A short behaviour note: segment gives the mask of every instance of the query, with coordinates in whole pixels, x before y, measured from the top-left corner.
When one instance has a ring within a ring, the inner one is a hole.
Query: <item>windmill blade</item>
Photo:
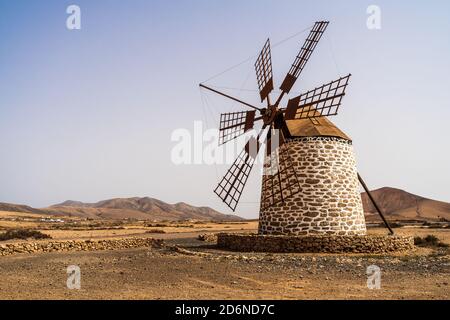
[[[301,190],[294,167],[294,163],[289,150],[288,144],[284,144],[284,138],[282,138],[283,143],[266,157],[266,159],[263,170],[263,176],[261,198],[261,210],[267,210],[272,206],[282,202],[283,203]],[[281,129],[279,134],[282,136]],[[268,137],[267,141],[272,139]]]
[[[256,72],[258,85],[260,93],[261,101],[262,102],[268,97],[270,93],[273,89],[273,76],[271,55],[270,42],[268,38],[255,63],[255,70]]]
[[[314,118],[326,116],[336,115],[342,102],[342,99],[345,95],[345,91],[349,81],[351,74],[333,81],[322,86],[309,91],[301,95],[289,100],[288,105],[285,111],[285,120]]]
[[[246,183],[251,171],[260,148],[259,141],[253,137],[252,137],[246,145],[218,185],[214,191],[230,209],[234,211],[238,203]]]
[[[271,126],[271,128],[267,134],[266,141],[265,140],[266,148],[266,156],[270,156],[273,152],[274,151],[285,143],[284,135],[282,134],[282,130],[278,129],[273,129]]]
[[[221,114],[220,118],[219,137],[219,146],[235,138],[244,134],[250,130],[253,129],[255,121],[258,121],[262,119],[262,117],[255,118],[255,111],[251,110],[253,111],[248,111],[228,113]]]
[[[280,88],[284,93],[289,93],[295,82],[305,66],[311,55],[318,43],[327,27],[329,23],[328,21],[321,21],[315,23],[303,46],[300,51],[291,67],[282,84]]]

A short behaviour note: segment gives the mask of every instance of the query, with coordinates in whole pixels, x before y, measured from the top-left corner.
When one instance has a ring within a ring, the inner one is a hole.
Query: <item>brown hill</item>
[[[74,201],[67,201],[41,210],[48,214],[66,216],[74,216],[97,219],[124,219],[161,220],[188,220],[190,219],[199,220],[230,221],[243,219],[235,215],[228,215],[220,213],[208,207],[197,207],[184,203],[169,204],[157,199],[147,197],[141,198],[135,197],[133,198],[119,198],[106,200],[95,203],[85,203]]]
[[[24,205],[0,203],[0,211],[6,211],[63,216],[72,216],[96,219],[123,219],[130,218],[146,220],[189,220],[187,219],[224,221],[243,220],[235,215],[228,215],[220,213],[208,207],[196,207],[182,202],[174,204],[169,204],[159,200],[147,197],[143,198],[133,197],[135,198],[121,198],[106,200],[95,203],[86,203],[75,201],[68,201],[43,209],[37,209]],[[443,219],[450,220],[450,203],[428,199],[396,188],[385,187],[372,191],[375,199],[390,220],[403,220],[407,219],[422,220],[438,220]],[[366,193],[361,193],[362,201],[368,222],[379,220],[379,216],[370,202]]]
[[[408,219],[423,220],[436,220],[443,219],[450,220],[450,203],[443,202],[429,199],[409,193],[399,189],[387,187],[384,187],[371,192],[376,201],[388,218],[402,220]],[[378,219],[378,215],[366,193],[361,193],[364,210],[368,221]]]
[[[43,214],[44,212],[40,211],[42,210],[37,209],[24,205],[13,204],[5,203],[0,203],[0,211],[14,212],[29,213]]]

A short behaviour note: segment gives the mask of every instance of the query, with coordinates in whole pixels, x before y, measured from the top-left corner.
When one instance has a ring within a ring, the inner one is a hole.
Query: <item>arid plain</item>
[[[450,233],[449,228],[432,228],[428,226],[400,227],[395,229],[396,233],[424,238],[433,234],[439,241],[435,243],[423,243],[411,252],[386,255],[296,254],[243,253],[218,250],[214,245],[214,238],[201,237],[219,232],[256,232],[257,221],[213,222],[186,221],[182,222],[164,222],[100,220],[94,221],[76,217],[64,218],[64,222],[48,217],[44,219],[41,214],[6,212],[0,212],[0,229],[23,228],[38,230],[52,239],[20,239],[0,241],[2,248],[12,244],[29,243],[42,245],[50,242],[83,241],[93,242],[102,240],[154,238],[163,240],[158,245],[107,250],[80,250],[40,252],[21,252],[0,256],[0,271],[2,275],[0,299],[339,299],[450,299],[450,261],[449,257]],[[381,289],[367,289],[366,267],[375,264],[381,268]],[[66,270],[69,265],[79,265],[81,273],[81,289],[68,289],[66,284],[68,276]],[[384,228],[370,228],[368,233],[386,233]]]

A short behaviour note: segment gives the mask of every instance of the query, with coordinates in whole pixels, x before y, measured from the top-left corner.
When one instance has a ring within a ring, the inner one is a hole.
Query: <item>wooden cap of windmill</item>
[[[290,134],[292,138],[301,137],[314,137],[321,136],[336,137],[351,141],[351,138],[347,135],[326,117],[322,117],[318,118],[303,119],[291,120],[286,120],[286,124],[288,128]]]

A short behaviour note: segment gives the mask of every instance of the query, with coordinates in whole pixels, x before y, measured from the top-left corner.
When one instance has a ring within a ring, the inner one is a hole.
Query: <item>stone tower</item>
[[[366,228],[352,143],[350,138],[325,117],[311,119],[291,120],[285,121],[291,137],[286,142],[297,177],[300,190],[284,202],[280,202],[265,209],[261,208],[259,222],[259,234],[308,235],[328,234],[337,235],[362,235],[366,234]],[[262,199],[270,190],[263,185],[262,194]]]

